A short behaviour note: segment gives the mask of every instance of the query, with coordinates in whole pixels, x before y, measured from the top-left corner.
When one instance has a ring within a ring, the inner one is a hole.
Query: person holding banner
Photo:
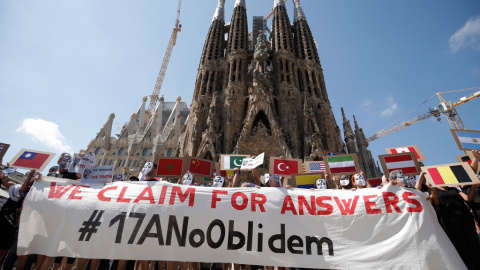
[[[464,262],[468,269],[480,269],[480,246],[473,217],[465,203],[469,201],[473,198],[474,192],[480,185],[480,184],[473,184],[468,195],[456,188],[452,187],[432,187],[430,183],[431,199],[432,203],[436,208],[437,215],[439,222]]]
[[[18,235],[18,223],[20,216],[22,202],[32,183],[32,178],[36,171],[32,169],[28,174],[22,185],[13,183],[8,180],[8,176],[1,174],[1,184],[7,188],[9,194],[9,198],[6,203],[2,207],[0,213],[0,269],[3,264],[10,249],[15,242]],[[22,261],[24,264],[28,256],[22,256]]]
[[[57,162],[58,166],[59,164],[58,170],[52,177],[67,179],[74,180],[78,180],[82,178],[82,174],[73,172],[68,172],[72,162],[72,158],[71,154],[64,152],[60,156]],[[50,257],[42,255],[37,255],[37,269],[48,270],[53,262],[53,269],[60,269],[61,267],[63,257]],[[69,270],[73,268],[73,264],[76,258],[68,257],[66,261],[66,265],[62,268]],[[41,174],[39,174],[38,180],[41,179]]]

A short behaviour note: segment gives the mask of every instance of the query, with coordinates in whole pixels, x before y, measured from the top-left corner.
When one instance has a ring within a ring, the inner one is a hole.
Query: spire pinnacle
[[[294,22],[299,21],[297,20],[305,19],[305,15],[303,11],[303,8],[301,7],[300,0],[293,0],[294,2]]]
[[[283,5],[284,7],[285,3],[285,0],[274,0],[274,4],[273,8],[274,8],[278,5]]]
[[[240,5],[246,8],[246,5],[245,0],[236,0],[235,4],[235,8],[236,7]]]
[[[212,21],[216,20],[225,21],[224,17],[225,11],[224,13],[224,8],[225,0],[218,0],[218,5],[217,7],[214,15]]]

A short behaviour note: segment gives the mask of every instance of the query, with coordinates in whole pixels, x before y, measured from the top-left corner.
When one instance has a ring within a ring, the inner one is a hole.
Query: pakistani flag
[[[223,161],[221,170],[231,170],[236,168],[240,168],[242,164],[243,159],[247,157],[246,155],[223,155],[222,160]]]

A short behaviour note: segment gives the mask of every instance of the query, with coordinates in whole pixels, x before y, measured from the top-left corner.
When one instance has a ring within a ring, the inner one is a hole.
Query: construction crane
[[[178,0],[177,14],[175,23],[175,27],[173,29],[165,54],[161,67],[160,71],[157,78],[153,93],[150,96],[150,103],[148,109],[149,112],[153,114],[156,106],[159,99],[159,95],[168,65],[173,48],[175,46],[178,32],[180,32],[182,26],[179,20],[182,0]]]
[[[456,107],[474,99],[480,97],[480,91],[475,92],[474,94],[469,97],[462,97],[459,101],[454,103],[446,101],[441,95],[447,93],[469,91],[476,90],[480,90],[480,87],[474,87],[472,88],[462,89],[436,93],[440,101],[439,107],[435,108],[429,109],[429,112],[418,116],[417,117],[387,129],[383,129],[367,139],[368,142],[370,142],[377,139],[395,132],[431,117],[436,117],[437,121],[441,120],[440,114],[444,114],[445,115],[452,129],[466,129],[466,128],[457,111]]]

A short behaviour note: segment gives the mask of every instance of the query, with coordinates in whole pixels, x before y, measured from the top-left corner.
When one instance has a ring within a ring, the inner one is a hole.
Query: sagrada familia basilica
[[[274,0],[272,30],[267,27],[263,17],[253,17],[253,28],[249,31],[246,5],[245,0],[236,0],[230,24],[225,22],[224,10],[225,0],[219,0],[206,38],[201,56],[190,109],[179,97],[176,102],[165,102],[162,97],[154,113],[145,109],[146,96],[138,110],[116,136],[112,136],[113,113],[85,151],[95,153],[100,165],[115,164],[115,172],[129,176],[138,174],[145,161],[153,161],[162,156],[190,156],[218,161],[221,154],[242,154],[257,155],[264,152],[267,165],[269,156],[281,156],[311,160],[321,160],[326,152],[339,153],[357,153],[362,170],[369,177],[379,176],[379,171],[368,148],[366,137],[355,119],[353,129],[342,108],[344,140],[336,122],[329,100],[322,68],[315,41],[299,0],[294,0],[294,12],[293,25],[288,15],[284,0]]]

